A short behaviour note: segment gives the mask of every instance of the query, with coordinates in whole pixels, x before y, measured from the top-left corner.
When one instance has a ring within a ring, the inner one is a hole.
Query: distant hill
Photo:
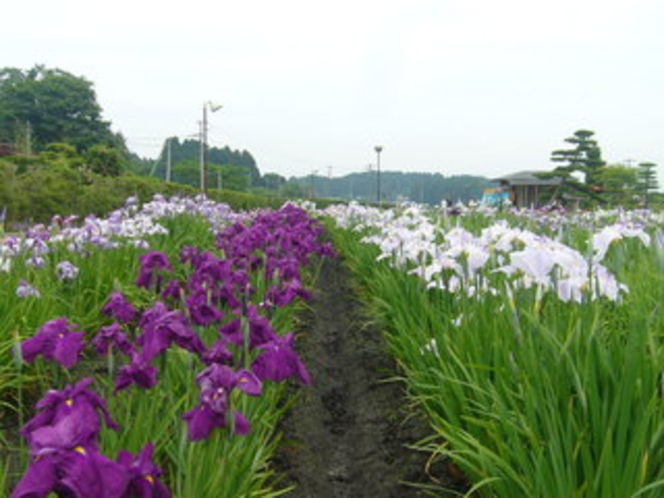
[[[419,173],[386,171],[381,173],[381,194],[383,202],[394,202],[400,199],[408,199],[413,201],[435,205],[445,199],[452,202],[475,200],[479,200],[485,188],[496,186],[488,178],[470,175],[461,175],[445,176],[439,173]],[[373,202],[377,200],[377,176],[375,172],[352,173],[342,177],[329,178],[321,176],[311,175],[304,177],[293,177],[289,181],[300,185],[303,192],[310,196],[313,187],[313,197],[320,197]]]

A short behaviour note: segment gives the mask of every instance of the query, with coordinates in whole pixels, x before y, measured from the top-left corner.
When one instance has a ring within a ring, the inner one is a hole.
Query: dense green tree
[[[658,184],[655,169],[657,165],[651,162],[643,162],[638,165],[638,172],[637,176],[638,180],[638,189],[643,201],[644,207],[649,207],[651,195],[658,189]]]
[[[200,187],[200,162],[193,160],[176,162],[172,165],[171,176],[172,182],[191,186],[196,188]]]
[[[26,71],[14,68],[0,69],[0,142],[13,143],[19,152],[29,153],[42,150],[50,143],[57,142],[68,143],[80,149],[86,149],[94,145],[101,144],[126,150],[123,138],[110,130],[110,124],[101,118],[102,110],[98,103],[92,83],[86,79],[59,69],[52,69],[39,65]]]
[[[221,183],[224,188],[246,190],[253,186],[262,186],[262,179],[255,160],[247,150],[237,151],[226,147],[221,148],[209,147],[207,153],[208,175],[206,184],[213,187],[219,184],[219,175],[221,171]],[[171,172],[171,178],[173,182],[196,186],[200,186],[200,157],[201,149],[199,140],[191,139],[180,140],[176,137],[171,137],[166,140],[170,142]],[[163,178],[165,177],[166,158],[166,147],[163,147],[163,152],[152,169],[154,175]],[[227,182],[225,176],[230,177]],[[134,162],[135,168],[138,163]]]
[[[245,167],[228,164],[224,165],[210,165],[211,176],[208,180],[208,185],[212,188],[219,188],[238,191],[248,191],[251,181],[250,173]]]
[[[126,159],[120,151],[116,148],[112,148],[105,145],[94,145],[87,150],[84,156],[86,166],[93,172],[103,176],[119,176],[126,167]]]
[[[603,187],[603,198],[610,204],[616,206],[631,207],[634,202],[634,197],[637,192],[637,169],[623,164],[611,164],[602,168],[598,176],[598,180]]]
[[[262,181],[264,188],[274,191],[279,191],[287,181],[284,177],[278,174],[274,173],[267,173],[262,176]]]

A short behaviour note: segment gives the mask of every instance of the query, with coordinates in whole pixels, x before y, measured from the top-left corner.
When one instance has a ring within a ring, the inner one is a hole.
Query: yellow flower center
[[[73,400],[71,399],[67,399],[65,402],[66,405],[70,407],[73,405]]]
[[[143,476],[149,483],[151,485],[155,484],[154,483],[154,478],[149,474],[147,474]]]
[[[85,450],[82,446],[78,446],[74,448],[74,452],[75,451],[84,456],[87,456],[87,452]]]

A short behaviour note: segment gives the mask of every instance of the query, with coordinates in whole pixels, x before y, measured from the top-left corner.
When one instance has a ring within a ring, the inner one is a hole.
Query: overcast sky
[[[550,151],[566,147],[564,139],[580,128],[594,130],[607,162],[657,162],[661,185],[664,177],[664,1],[656,0],[236,0],[170,2],[151,0],[20,0],[3,5],[0,66],[27,69],[37,64],[62,69],[93,82],[106,119],[126,137],[130,149],[145,157],[157,157],[165,137],[196,135],[206,101],[222,104],[224,108],[209,115],[210,145],[250,150],[262,173],[276,172],[285,176],[310,174],[314,170],[336,176],[364,170],[377,159],[373,146],[382,144],[381,169],[495,176],[526,169],[551,170]]]

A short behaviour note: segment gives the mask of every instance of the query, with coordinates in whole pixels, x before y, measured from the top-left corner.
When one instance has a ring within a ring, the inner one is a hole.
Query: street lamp
[[[380,174],[380,154],[384,148],[378,144],[374,148],[375,152],[376,150],[377,158],[376,166],[377,170],[377,200],[379,207],[382,207],[381,191]]]
[[[200,142],[200,187],[202,192],[206,194],[207,186],[207,175],[208,171],[207,162],[207,111],[209,107],[211,112],[215,112],[222,108],[222,105],[215,104],[210,101],[208,101],[203,104],[203,116],[200,133],[201,137]]]

